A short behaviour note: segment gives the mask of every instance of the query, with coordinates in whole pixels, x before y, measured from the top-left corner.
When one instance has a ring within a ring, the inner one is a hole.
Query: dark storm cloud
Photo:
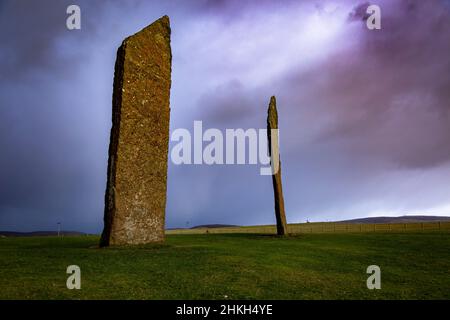
[[[369,15],[367,12],[367,8],[369,7],[371,3],[367,2],[364,2],[354,7],[354,9],[349,13],[348,18],[349,21],[365,21],[368,19]]]
[[[60,22],[62,18],[60,12],[65,12],[64,2],[53,2],[56,6],[55,10],[48,10],[49,2],[45,3],[36,1],[4,1],[0,11],[0,27],[2,31],[2,60],[7,62],[0,63],[0,76],[3,78],[9,78],[22,75],[25,72],[29,72],[31,68],[40,68],[44,71],[50,67],[58,67],[57,60],[47,58],[53,55],[53,44],[58,35],[65,31],[64,24]]]
[[[365,29],[359,50],[351,52],[345,52],[333,57],[319,68],[327,71],[325,80],[316,89],[327,93],[325,100],[321,101],[324,113],[335,114],[336,122],[323,133],[321,139],[344,140],[348,148],[367,155],[384,157],[400,165],[414,168],[440,165],[450,160],[450,146],[447,141],[450,136],[450,54],[450,11],[439,2],[415,2],[403,1],[393,6],[391,11],[385,10],[383,17],[383,32],[375,33]],[[352,54],[351,60],[344,59]],[[351,96],[346,92],[354,92]]]
[[[213,106],[204,119],[215,123],[219,114],[223,126],[242,122],[248,112],[254,113],[253,120],[257,117],[257,105],[261,106],[261,98],[277,93],[281,123],[282,154],[285,178],[286,205],[292,217],[303,220],[307,217],[344,217],[353,215],[422,212],[435,206],[445,206],[446,199],[443,193],[447,188],[436,175],[449,176],[450,148],[448,141],[450,134],[450,54],[450,15],[447,4],[438,1],[426,2],[395,1],[382,3],[382,31],[369,31],[365,26],[365,9],[369,3],[356,4],[347,16],[348,28],[344,37],[356,37],[357,42],[331,51],[326,58],[305,68],[294,63],[289,70],[251,90],[243,84],[217,87],[215,94],[207,95],[200,102],[204,106]],[[264,192],[256,188],[246,190],[242,194],[253,200]],[[426,192],[428,183],[434,186],[433,192]],[[386,196],[386,190],[390,190],[391,196]]]
[[[290,108],[287,112],[299,122],[307,105],[316,109],[309,117],[318,119],[331,116],[334,123],[323,128],[314,141],[346,141],[356,148],[365,148],[359,151],[378,153],[407,166],[422,166],[433,165],[450,160],[450,148],[447,142],[450,132],[449,120],[450,98],[450,78],[448,74],[450,67],[450,14],[439,2],[426,2],[413,6],[405,0],[383,14],[383,30],[377,33],[361,28],[363,34],[357,47],[335,53],[309,70],[297,72],[294,65],[291,72],[257,90],[243,92],[241,83],[232,83],[226,90],[229,94],[223,94],[224,88],[220,86],[203,105],[216,106],[217,111],[210,119],[220,115],[224,120],[245,115],[247,110],[254,110],[255,102],[260,101],[259,96],[268,96],[271,91],[278,90]],[[361,4],[355,10],[360,11]]]
[[[289,6],[297,0],[274,1],[272,0],[252,0],[248,1],[234,0],[204,0],[200,1],[193,2],[193,5],[197,8],[203,13],[217,15],[220,19],[225,17],[229,19],[235,18],[239,18],[241,14],[247,14],[253,11],[258,10],[258,8],[267,9],[271,7],[276,7]]]
[[[65,228],[97,232],[101,230],[109,133],[113,69],[116,49],[124,37],[135,32],[160,16],[170,14],[172,27],[173,77],[171,104],[171,131],[181,127],[191,129],[194,120],[203,120],[204,128],[265,128],[267,102],[272,94],[277,96],[280,119],[284,188],[288,219],[294,221],[347,218],[375,214],[427,213],[436,207],[448,209],[449,149],[450,19],[448,1],[378,1],[382,9],[382,31],[368,31],[364,25],[364,1],[317,2],[313,1],[193,1],[156,2],[152,1],[77,1],[82,9],[82,31],[70,32],[65,27],[67,1],[0,1],[0,31],[3,43],[0,52],[0,229],[53,229],[60,220]],[[253,224],[274,222],[271,178],[259,176],[259,166],[176,166],[169,162],[167,223],[169,227],[209,223]]]
[[[50,0],[32,1],[18,0],[16,1],[3,1],[0,10],[0,26],[2,33],[2,45],[0,52],[3,61],[0,65],[0,76],[12,80],[17,77],[35,72],[56,73],[61,77],[63,69],[69,74],[72,68],[76,68],[77,64],[88,58],[89,53],[80,48],[75,47],[65,52],[58,52],[58,42],[69,37],[84,46],[87,42],[97,40],[102,21],[106,18],[111,18],[108,14],[115,10],[125,12],[139,7],[145,1],[141,0],[122,1],[118,0],[96,1],[81,0],[76,2],[67,0],[56,1]],[[67,6],[75,4],[81,7],[82,27],[83,32],[69,32],[66,27],[66,20],[68,16],[66,12]],[[114,21],[110,25],[114,26]]]
[[[83,29],[88,32],[81,33],[69,33],[66,27],[66,8],[73,2],[69,1],[25,1],[21,0],[17,1],[4,1],[0,15],[0,26],[2,34],[2,45],[0,52],[2,59],[0,66],[0,76],[6,81],[13,81],[20,77],[29,76],[34,72],[38,72],[60,75],[64,68],[67,73],[71,73],[81,59],[86,57],[86,53],[76,49],[72,51],[58,52],[58,41],[65,37],[71,37],[81,41],[95,36],[96,26],[95,22],[96,18],[95,13],[101,17],[99,2],[80,1],[78,4],[89,10],[83,11]]]
[[[83,33],[69,33],[65,24],[68,1],[11,1],[4,2],[0,14],[0,28],[4,45],[0,49],[1,60],[0,65],[0,148],[2,152],[0,158],[0,225],[4,228],[20,228],[30,230],[38,228],[53,228],[57,221],[63,222],[63,227],[95,231],[99,226],[96,216],[101,209],[101,201],[91,197],[101,195],[103,187],[104,158],[105,124],[94,127],[96,122],[89,108],[97,99],[88,100],[93,96],[90,88],[83,88],[77,70],[88,54],[84,47],[73,45],[65,48],[61,40],[83,43],[95,35],[89,15],[83,16],[83,27],[90,31]]]

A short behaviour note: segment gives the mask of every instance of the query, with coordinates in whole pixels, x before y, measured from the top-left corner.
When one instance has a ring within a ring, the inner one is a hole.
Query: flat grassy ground
[[[0,238],[0,299],[7,299],[450,299],[450,233],[414,233],[312,234],[282,238],[269,235],[241,234],[169,235],[164,245],[148,245],[140,247],[97,249],[98,237],[80,237]],[[366,267],[373,264],[381,266],[382,290],[368,290],[366,286]],[[80,266],[82,290],[67,290],[66,285],[66,267],[73,264]]]

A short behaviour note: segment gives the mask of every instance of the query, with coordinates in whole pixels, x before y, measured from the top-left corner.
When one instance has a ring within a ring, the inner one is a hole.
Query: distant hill
[[[23,237],[44,236],[57,236],[59,232],[53,231],[44,231],[24,232],[4,231],[0,231],[0,236],[7,237]],[[72,236],[89,235],[87,234],[82,232],[72,231],[62,231],[61,230],[60,235],[65,236]]]
[[[414,223],[427,222],[450,221],[450,217],[446,216],[433,216],[407,215],[409,216],[389,217],[384,217],[382,216],[378,217],[360,218],[347,220],[337,221],[334,223],[348,223],[363,224],[386,223]],[[24,232],[4,231],[0,231],[0,237],[21,237],[44,236],[57,236],[57,231],[44,231]],[[210,228],[216,228],[239,227],[239,225],[217,224],[206,224],[192,227],[189,229]],[[66,236],[77,236],[90,235],[86,233],[74,231],[61,231],[61,235]],[[184,228],[169,228],[165,230],[186,229]]]
[[[240,227],[237,225],[219,224],[208,224],[204,225],[201,225],[195,226],[189,229],[207,228],[218,228],[235,227]]]
[[[450,217],[440,216],[421,216],[419,215],[415,216],[411,215],[411,216],[387,217],[375,217],[363,218],[353,219],[349,220],[337,221],[337,223],[365,223],[369,224],[378,223],[404,223],[431,222],[446,221],[450,221]]]

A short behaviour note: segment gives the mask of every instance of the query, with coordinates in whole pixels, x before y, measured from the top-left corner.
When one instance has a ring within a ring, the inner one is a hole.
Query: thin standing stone
[[[275,172],[272,176],[273,187],[274,191],[275,211],[277,226],[277,235],[287,235],[288,233],[283,196],[281,174],[281,163],[279,149],[278,135],[272,139],[272,129],[276,129],[278,133],[278,115],[276,105],[276,100],[275,96],[272,96],[269,104],[267,122],[267,126],[269,150],[269,154],[271,158],[272,168]],[[278,165],[275,163],[278,157]]]

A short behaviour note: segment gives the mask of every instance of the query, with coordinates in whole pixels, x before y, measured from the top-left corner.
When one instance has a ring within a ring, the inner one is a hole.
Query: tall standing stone
[[[272,178],[274,193],[275,211],[277,226],[277,235],[284,235],[288,234],[283,195],[281,175],[281,163],[279,151],[278,130],[278,115],[276,105],[276,99],[273,95],[270,100],[268,111],[267,124],[269,154],[271,158],[272,168],[273,173]],[[273,133],[272,129],[277,129]],[[271,135],[276,134],[276,137]]]
[[[105,196],[104,228],[100,242],[100,246],[138,244],[163,241],[164,235],[169,134],[171,71],[170,23],[168,17],[164,16],[137,33],[125,39],[117,52],[114,77],[113,94],[112,126],[110,140],[106,191]]]

